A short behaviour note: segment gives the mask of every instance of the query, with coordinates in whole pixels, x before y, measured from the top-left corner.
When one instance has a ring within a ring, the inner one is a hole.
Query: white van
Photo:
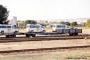
[[[40,24],[27,24],[26,27],[26,31],[29,32],[45,32],[45,27]]]
[[[16,36],[15,35],[18,31],[17,27],[15,26],[17,25],[12,25],[4,24],[0,24],[0,35],[6,35],[6,37],[10,37],[8,36],[12,35]]]
[[[54,32],[65,33],[64,30],[67,29],[68,31],[69,28],[70,27],[64,24],[54,24],[52,25],[51,25],[53,33]]]

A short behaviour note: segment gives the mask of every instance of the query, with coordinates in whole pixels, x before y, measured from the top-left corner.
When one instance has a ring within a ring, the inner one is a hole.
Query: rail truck
[[[70,34],[68,35],[72,36],[75,35],[73,36],[80,34],[78,33],[82,33],[82,29],[80,29],[68,26],[64,24],[52,24],[51,27],[53,32],[56,32],[62,34]]]

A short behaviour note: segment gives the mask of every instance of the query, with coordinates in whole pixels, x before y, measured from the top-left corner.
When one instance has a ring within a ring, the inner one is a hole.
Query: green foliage
[[[78,23],[76,22],[72,22],[71,25],[73,27],[78,25]]]
[[[18,25],[18,27],[22,29],[26,27],[25,22],[23,21],[17,21]]]
[[[88,19],[85,25],[87,26],[85,27],[90,27],[90,19]]]
[[[33,20],[26,20],[25,23],[28,24],[36,24],[37,22]]]
[[[21,30],[22,29],[26,28],[26,24],[37,24],[37,22],[33,20],[28,20],[24,21],[18,21],[18,26]]]
[[[60,24],[64,24],[70,26],[70,22],[62,22],[64,21],[60,22]]]
[[[6,22],[8,15],[8,13],[7,8],[1,5],[0,6],[0,24],[7,24],[8,22],[7,20]]]

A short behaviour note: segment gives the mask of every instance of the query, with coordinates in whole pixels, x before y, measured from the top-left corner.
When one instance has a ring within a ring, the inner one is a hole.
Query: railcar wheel
[[[30,35],[28,34],[26,34],[26,37],[30,37]]]
[[[18,32],[19,31],[15,31],[14,34],[17,34]]]
[[[4,31],[1,31],[1,34],[4,34]]]
[[[79,35],[77,34],[79,33],[74,33],[75,36]]]
[[[36,37],[36,35],[34,34],[32,34],[32,37]]]
[[[10,36],[15,37],[17,36],[14,34]]]
[[[7,35],[6,34],[6,38],[9,38],[11,36]]]
[[[73,33],[69,33],[69,36],[73,36]]]

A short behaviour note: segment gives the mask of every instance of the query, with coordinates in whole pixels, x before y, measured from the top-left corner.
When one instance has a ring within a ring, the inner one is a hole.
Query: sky
[[[69,19],[84,18],[90,18],[90,0],[0,0],[0,4],[6,7],[9,11],[9,17],[7,18],[13,18],[11,17],[16,16],[17,18],[17,19],[21,20],[25,20],[29,19],[34,20],[47,20],[62,19]]]

